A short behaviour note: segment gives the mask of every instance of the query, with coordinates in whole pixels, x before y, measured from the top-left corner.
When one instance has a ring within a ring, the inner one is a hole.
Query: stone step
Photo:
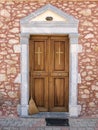
[[[30,128],[26,127],[2,127],[4,128],[0,128],[0,130],[70,130],[70,128],[68,127],[28,127]]]
[[[46,126],[46,123],[44,118],[0,118],[0,130],[98,130],[98,118],[69,118],[69,125],[70,125],[69,127],[63,126]]]

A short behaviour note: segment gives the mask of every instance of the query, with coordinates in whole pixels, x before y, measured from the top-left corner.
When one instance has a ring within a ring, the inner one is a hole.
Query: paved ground
[[[69,122],[70,126],[69,127],[51,126],[53,127],[49,126],[46,126],[46,124],[45,119],[39,118],[38,119],[34,118],[0,118],[0,130],[98,130],[98,118],[69,118]]]

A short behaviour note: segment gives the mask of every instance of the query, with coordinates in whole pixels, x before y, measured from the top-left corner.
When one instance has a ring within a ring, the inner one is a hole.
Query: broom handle
[[[32,97],[32,72],[31,74],[31,99]]]
[[[31,95],[31,99],[32,97],[32,85],[31,80],[32,82],[31,77],[32,75],[30,70],[30,83]]]

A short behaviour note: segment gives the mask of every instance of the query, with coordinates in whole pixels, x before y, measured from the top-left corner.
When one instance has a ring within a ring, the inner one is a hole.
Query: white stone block
[[[4,17],[10,17],[10,12],[9,14],[8,10],[3,9],[0,11],[0,15]]]
[[[10,39],[9,42],[9,44],[16,44],[20,41],[14,39]]]
[[[70,117],[78,117],[78,115],[79,115],[81,110],[81,106],[79,105],[73,105],[75,106],[71,105],[70,104],[69,109]]]
[[[28,105],[24,106],[21,106],[20,108],[21,112],[21,116],[28,116]]]
[[[7,79],[6,75],[4,74],[0,74],[0,81],[6,81]]]
[[[19,28],[14,28],[10,30],[10,32],[15,33],[19,33]]]
[[[70,45],[71,47],[71,53],[77,53],[78,51],[77,52],[78,48],[78,45],[76,44],[72,44]]]

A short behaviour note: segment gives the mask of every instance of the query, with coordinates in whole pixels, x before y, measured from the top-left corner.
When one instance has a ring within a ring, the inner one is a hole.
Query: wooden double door
[[[69,89],[69,47],[68,36],[32,36],[30,37],[29,52],[29,66],[30,78],[29,76],[30,82],[30,96],[32,90],[32,95],[35,102],[39,110],[39,111],[44,112],[48,112],[46,111],[53,112],[66,112],[68,111],[68,107]]]

